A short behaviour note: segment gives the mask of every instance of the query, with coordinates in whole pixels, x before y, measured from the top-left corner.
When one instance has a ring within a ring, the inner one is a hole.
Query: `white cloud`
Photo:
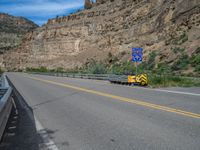
[[[36,2],[23,4],[13,5],[10,6],[6,8],[1,8],[1,10],[5,10],[4,9],[12,13],[19,14],[29,15],[29,14],[33,16],[36,15],[36,16],[41,15],[51,15],[60,14],[72,9],[78,8],[82,6],[82,2],[81,4],[80,1],[74,2],[59,2],[43,1],[37,0]]]
[[[13,15],[20,16],[29,17],[27,18],[32,18],[36,17],[37,19],[32,19],[34,20],[37,20],[40,16],[43,20],[45,17],[47,21],[48,18],[54,17],[57,15],[64,15],[71,12],[72,10],[77,9],[83,7],[83,4],[84,0],[42,0],[19,0],[20,1],[11,2],[7,3],[4,5],[1,4],[0,7],[1,12],[9,13]],[[42,22],[40,18],[40,23],[37,24],[39,24]],[[45,21],[44,19],[43,23]]]

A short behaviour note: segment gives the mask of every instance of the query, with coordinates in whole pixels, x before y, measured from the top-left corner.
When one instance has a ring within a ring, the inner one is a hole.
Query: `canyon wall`
[[[0,56],[2,66],[8,70],[17,69],[24,69],[28,67],[33,67],[35,68],[43,66],[52,69],[60,67],[67,69],[78,67],[80,67],[88,63],[92,58],[96,61],[104,61],[109,58],[109,53],[121,59],[118,61],[128,61],[131,57],[131,47],[144,47],[144,62],[148,58],[150,53],[154,51],[158,54],[156,57],[156,62],[161,62],[171,64],[180,56],[172,51],[173,47],[184,47],[186,55],[191,55],[199,45],[200,41],[200,0],[114,0],[103,2],[99,0],[98,4],[95,4],[91,9],[83,10],[67,16],[54,18],[49,20],[48,23],[27,34],[23,39],[22,44],[17,48],[6,52]],[[186,35],[188,39],[184,41],[181,41],[180,36]]]

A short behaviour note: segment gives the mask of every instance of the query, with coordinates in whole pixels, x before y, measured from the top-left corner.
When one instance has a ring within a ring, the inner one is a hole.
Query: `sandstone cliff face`
[[[156,51],[157,54],[156,61],[171,64],[180,57],[179,54],[175,54],[172,50],[173,48],[178,46],[184,48],[186,54],[191,55],[199,45],[200,41],[200,0],[112,0],[93,6],[91,9],[78,12],[69,16],[57,18],[49,20],[47,24],[29,33],[24,37],[22,45],[18,48],[8,52],[3,55],[2,62],[7,69],[19,68],[24,69],[27,67],[37,67],[44,66],[51,69],[59,67],[68,68],[80,67],[88,62],[92,58],[96,60],[105,60],[108,56],[108,52],[119,57],[122,52],[124,55],[120,57],[120,61],[130,60],[132,47],[144,47],[145,56],[145,61],[151,52]],[[187,35],[188,39],[183,41],[179,38],[183,35]]]
[[[32,22],[24,18],[20,17],[15,17],[7,14],[1,13],[0,14],[0,52],[1,54],[5,52],[4,51],[12,49],[20,45],[22,39],[24,35],[25,34],[29,31],[34,29],[38,26]],[[1,57],[0,57],[1,59],[3,58]],[[2,63],[1,65],[3,65]]]

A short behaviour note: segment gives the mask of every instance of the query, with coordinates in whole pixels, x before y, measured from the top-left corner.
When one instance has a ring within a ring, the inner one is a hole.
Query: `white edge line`
[[[43,148],[49,150],[59,150],[55,143],[52,141],[48,135],[47,131],[45,129],[34,115],[35,125],[36,123],[36,129],[38,133],[42,138],[44,142],[43,144],[42,142],[39,146],[42,150]]]
[[[21,101],[20,102],[22,106],[23,107],[24,107],[27,113],[33,122],[35,122],[35,127],[37,132],[43,140],[44,142],[39,145],[39,148],[42,150],[59,150],[55,143],[51,139],[48,134],[44,127],[41,124],[34,114],[32,115],[29,108],[25,105],[27,104],[23,104],[25,103]]]
[[[164,90],[160,89],[154,89],[142,87],[137,87],[131,86],[133,87],[128,86],[126,87],[133,88],[142,89],[147,90],[156,91],[170,93],[178,94],[189,95],[196,96],[200,96],[200,94],[196,93],[185,92],[177,91],[166,90],[162,89]]]
[[[31,119],[31,121],[35,122],[35,125],[37,133],[40,135],[44,142],[45,143],[41,143],[39,146],[40,149],[43,150],[59,150],[57,146],[56,145],[53,140],[51,140],[47,132],[44,127],[43,127],[39,121],[35,116],[34,114],[32,115],[29,108],[27,106],[22,100],[18,101],[20,102],[21,107],[24,107],[28,115]],[[16,104],[13,98],[12,101],[14,105],[14,106],[16,109],[16,113],[18,114],[17,108],[16,108]],[[19,93],[20,93],[22,97],[25,97],[23,96],[22,95],[23,94],[18,91],[17,95]]]
[[[166,90],[158,89],[154,89],[142,87],[130,86],[126,86],[126,87],[130,88],[134,88],[147,90],[156,91],[169,93],[180,94],[185,95],[200,96],[200,94],[196,93],[185,92],[177,91]],[[102,85],[107,84],[107,86],[109,82],[108,80],[107,83],[99,84],[100,82],[94,84],[96,84]],[[123,86],[125,85],[121,85],[113,84],[114,85],[117,86],[115,85],[119,86]],[[74,79],[78,79],[80,78],[76,78]],[[109,84],[109,85],[113,85],[112,84]],[[67,76],[66,78],[68,78]],[[82,80],[81,78],[80,80]]]
[[[176,91],[164,90],[159,89],[155,89],[155,91],[165,92],[170,93],[180,94],[189,95],[196,96],[200,96],[200,94],[187,92]]]

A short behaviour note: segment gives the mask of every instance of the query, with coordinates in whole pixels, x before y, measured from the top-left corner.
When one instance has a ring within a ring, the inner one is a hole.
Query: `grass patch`
[[[175,71],[187,69],[187,67],[190,62],[189,56],[186,54],[182,54],[180,58],[177,60],[179,61],[177,61],[173,64],[171,68],[172,68],[172,71]]]
[[[190,61],[191,65],[195,68],[195,72],[200,73],[200,47],[198,47],[195,51],[195,52],[190,59]]]
[[[154,88],[159,87],[187,87],[200,86],[200,79],[197,79],[185,77],[169,75],[164,75],[148,74],[149,80],[149,86]]]

